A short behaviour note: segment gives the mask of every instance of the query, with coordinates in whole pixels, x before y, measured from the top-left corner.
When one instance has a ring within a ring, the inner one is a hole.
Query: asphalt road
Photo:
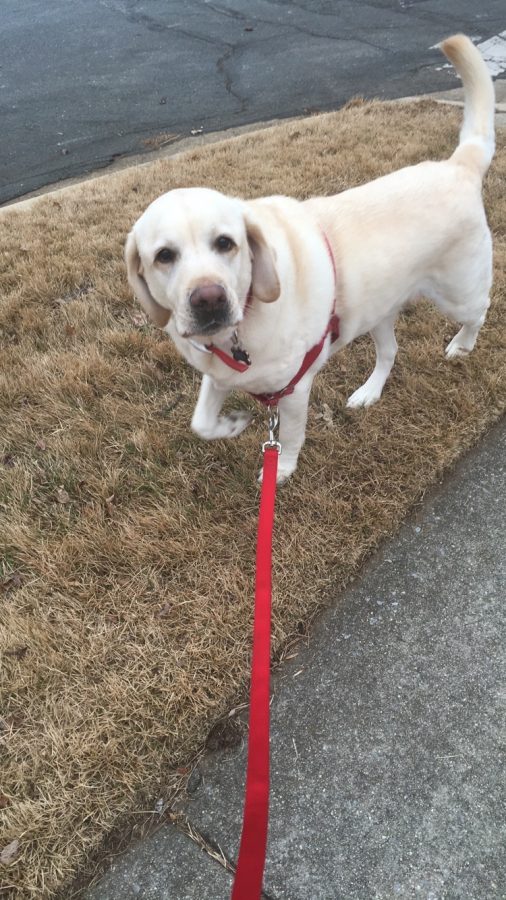
[[[167,135],[189,136],[191,129],[203,128],[206,132],[317,110],[337,109],[353,95],[388,98],[450,88],[458,84],[451,70],[443,68],[440,54],[430,47],[458,29],[482,41],[506,28],[505,0],[345,0],[143,0],[2,0],[0,34],[0,113],[3,131],[0,149],[0,204],[49,184],[108,166],[116,158],[147,151],[154,136]]]

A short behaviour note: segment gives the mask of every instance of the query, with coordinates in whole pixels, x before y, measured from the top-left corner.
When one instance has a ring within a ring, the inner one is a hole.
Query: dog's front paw
[[[245,429],[252,419],[252,414],[245,411],[234,411],[229,414],[219,417],[216,422],[211,425],[193,425],[193,430],[201,437],[207,440],[230,438],[238,436]]]
[[[281,485],[287,482],[287,481],[296,469],[296,462],[292,464],[287,463],[283,464],[281,458],[278,465],[277,476],[276,481],[278,485]],[[263,478],[263,469],[261,469],[258,476],[258,483],[262,484]]]
[[[349,398],[347,402],[347,408],[355,408],[366,407],[371,405],[379,400],[381,395],[382,389],[375,385],[366,383],[356,390]]]
[[[452,359],[460,357],[466,357],[470,352],[471,348],[464,346],[460,343],[458,339],[459,335],[456,335],[452,340],[447,346],[445,351],[445,355],[447,359]]]
[[[223,416],[219,418],[219,426],[224,429],[223,437],[231,438],[240,435],[244,429],[248,426],[252,419],[252,414],[245,411],[232,411],[229,415]]]

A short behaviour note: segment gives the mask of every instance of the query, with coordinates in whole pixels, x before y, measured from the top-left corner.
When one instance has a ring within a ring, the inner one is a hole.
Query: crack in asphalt
[[[212,45],[219,48],[224,46],[228,47],[232,46],[229,42],[211,37],[206,37],[181,27],[181,23],[168,24],[153,18],[145,13],[135,12],[132,7],[126,8],[117,0],[97,0],[101,5],[109,9],[120,13],[131,23],[145,26],[148,30],[156,32],[175,32],[204,43]]]
[[[154,32],[174,32],[220,49],[226,48],[216,61],[216,70],[222,79],[226,93],[238,102],[236,113],[241,114],[246,110],[249,97],[237,90],[236,81],[228,65],[242,51],[250,48],[259,42],[252,39],[233,42],[202,35],[181,27],[180,23],[169,24],[160,21],[145,13],[135,10],[138,0],[97,0],[102,6],[120,13],[130,22],[141,25]],[[215,2],[204,1],[204,6],[216,14],[242,23],[263,24],[277,29],[269,39],[262,38],[260,42],[264,45],[270,40],[276,40],[280,35],[280,31],[295,33],[340,44],[361,44],[373,50],[392,56],[396,55],[394,50],[365,38],[362,33],[359,38],[350,34],[348,28],[346,34],[335,35],[321,32],[307,26],[287,21],[282,22],[252,15],[248,16],[240,10],[235,10]],[[310,11],[303,4],[292,3],[292,0],[263,0],[267,4],[284,8],[288,5],[294,6],[309,15]],[[318,11],[317,15],[336,20],[336,12],[326,13]],[[198,0],[189,0],[189,4],[202,8],[202,3]]]
[[[215,47],[224,50],[215,63],[216,69],[222,80],[226,93],[237,101],[238,107],[235,114],[243,114],[247,108],[249,96],[238,90],[235,77],[229,66],[241,51],[249,49],[260,42],[250,38],[232,42],[202,35],[181,27],[180,23],[168,24],[157,20],[145,13],[136,11],[137,0],[98,0],[102,5],[121,14],[133,23],[142,25],[155,32],[176,32],[187,37]],[[324,33],[308,26],[287,21],[283,22],[253,15],[249,16],[242,11],[225,6],[216,2],[189,0],[189,5],[200,8],[203,6],[216,14],[240,23],[263,24],[277,30],[268,38],[262,38],[261,42],[264,46],[269,41],[278,39],[281,32],[300,34],[304,36],[339,44],[359,44],[392,57],[400,55],[392,48],[375,42],[365,37],[363,31],[359,36],[350,34],[348,27],[339,35]],[[314,18],[315,13],[302,3],[295,3],[291,0],[263,0],[267,5],[280,8],[294,7]],[[422,20],[439,22],[442,18],[436,13],[422,11],[417,9],[414,16]],[[413,3],[400,1],[397,15],[409,11],[411,19],[414,15]],[[319,10],[316,15],[335,20],[337,25],[338,15],[336,11],[326,12]],[[376,9],[385,9],[381,5],[371,2],[364,5]],[[446,20],[453,17],[446,15]]]
[[[191,69],[194,89],[190,106],[176,103],[165,118],[151,111],[126,119],[122,108],[117,118],[108,103],[107,129],[114,132],[114,148],[122,147],[117,153],[109,153],[110,138],[101,133],[102,117],[89,116],[90,133],[76,138],[76,125],[73,121],[68,140],[78,147],[75,162],[68,156],[65,161],[32,154],[25,137],[30,124],[28,113],[3,103],[1,107],[22,146],[22,162],[17,164],[14,154],[5,148],[2,159],[7,165],[0,193],[1,204],[48,183],[52,184],[95,168],[105,169],[118,155],[125,157],[140,152],[135,141],[167,127],[187,135],[198,117],[198,125],[213,130],[270,118],[301,114],[301,105],[295,84],[292,97],[284,97],[281,116],[276,91],[264,101],[256,85],[263,84],[266,76],[254,72],[268,61],[275,73],[284,72],[284,58],[291,50],[301,54],[303,67],[305,44],[313,57],[320,55],[328,72],[336,71],[336,92],[325,89],[322,102],[318,88],[312,106],[333,109],[346,99],[355,78],[360,92],[369,95],[374,89],[374,76],[379,69],[387,86],[387,95],[397,93],[406,78],[409,83],[413,74],[420,73],[412,92],[431,81],[430,74],[437,54],[419,47],[414,58],[410,33],[417,26],[443,36],[457,26],[454,14],[429,10],[423,0],[404,0],[386,5],[378,0],[343,0],[339,3],[303,0],[201,0],[156,4],[151,0],[94,0],[95,18],[107,28],[123,33],[112,62],[120,73],[129,49],[139,50],[148,61],[152,44],[163,54],[164,43],[169,48],[180,42],[184,78],[186,55],[195,62],[202,55],[206,70]],[[497,4],[478,18],[468,0],[457,27],[489,34],[504,23],[493,14]],[[370,22],[378,20],[388,47],[368,25],[368,10]],[[210,83],[203,95],[214,98],[208,103],[199,102],[200,90],[206,75]],[[82,85],[82,73],[76,65],[76,88],[86,95],[86,85]],[[136,80],[136,74],[125,73],[127,91]],[[289,73],[292,80],[297,67],[290,60]],[[456,84],[454,78],[445,78],[445,87]],[[140,85],[146,90],[144,72],[140,73]],[[371,48],[371,54],[361,53],[360,47]],[[256,33],[244,33],[246,24]],[[15,181],[16,168],[21,169]],[[243,66],[246,59],[251,68]]]
[[[240,95],[238,91],[234,89],[232,76],[227,70],[226,65],[239,48],[237,44],[233,44],[227,41],[211,37],[207,37],[181,27],[180,23],[167,24],[151,17],[145,13],[138,12],[134,10],[137,0],[133,0],[132,4],[127,7],[116,0],[98,0],[101,5],[122,15],[130,22],[144,26],[149,30],[156,32],[163,32],[167,31],[174,32],[215,47],[219,50],[226,47],[226,51],[216,60],[216,69],[222,78],[225,89],[228,94],[236,99],[239,104],[238,113],[244,112],[247,102],[247,98]]]
[[[393,14],[397,17],[405,19],[407,24],[415,19],[424,22],[433,22],[437,24],[450,21],[454,22],[456,27],[462,28],[462,17],[447,12],[440,14],[434,11],[429,11],[419,8],[419,4],[429,0],[399,0],[397,10],[386,10],[384,5],[380,3],[375,3],[370,1],[361,4],[361,8],[367,13],[367,8],[382,11],[385,15],[385,27],[392,28],[390,19],[387,26],[387,13]],[[339,10],[333,9],[331,11],[315,10],[302,3],[298,3],[293,0],[263,0],[263,2],[273,7],[294,8],[313,18],[320,17],[337,21],[339,17]],[[311,30],[285,22],[284,25],[295,28],[301,32],[316,36],[331,37],[327,34],[320,34]],[[355,38],[355,40],[389,53],[389,48],[364,41],[360,38]],[[260,21],[266,24],[283,24],[270,21],[259,17],[253,16],[254,21]],[[220,7],[212,5],[218,12]],[[206,2],[205,6],[212,6]],[[231,10],[229,15],[233,16]],[[487,20],[488,24],[492,20]]]
[[[307,36],[343,43],[350,42],[361,44],[386,53],[393,54],[392,48],[376,44],[362,37],[358,38],[350,33],[348,28],[346,34],[334,35],[327,32],[323,33],[302,25],[298,25],[289,21],[284,22],[260,17],[255,14],[248,16],[240,11],[221,6],[204,0],[206,8],[211,9],[219,15],[240,22],[253,24],[262,24],[280,29],[268,39],[264,38],[257,40],[248,40],[244,47],[249,48],[258,43],[266,44],[266,40],[277,39],[280,35],[280,30],[287,30]],[[285,4],[282,0],[263,0],[273,6],[296,5],[289,3]],[[200,0],[189,0],[195,5],[201,6]],[[336,19],[335,12],[331,17]]]
[[[238,91],[234,89],[232,76],[227,69],[226,65],[233,57],[238,48],[235,46],[231,46],[227,52],[217,61],[216,66],[217,70],[223,78],[225,88],[228,94],[236,99],[240,105],[239,112],[244,112],[245,111],[248,100],[247,96],[241,96]]]

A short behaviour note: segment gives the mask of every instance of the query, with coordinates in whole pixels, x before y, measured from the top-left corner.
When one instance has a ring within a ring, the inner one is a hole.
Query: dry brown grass
[[[342,112],[281,126],[86,184],[58,198],[44,197],[30,212],[11,212],[0,220],[2,298],[0,303],[2,432],[0,442],[0,592],[3,659],[1,849],[16,839],[20,848],[3,871],[4,892],[13,897],[50,897],[64,886],[114,826],[134,810],[141,819],[161,789],[177,783],[177,767],[194,754],[215,721],[241,697],[248,679],[259,443],[263,436],[263,411],[239,441],[206,444],[191,434],[188,425],[199,382],[160,332],[142,323],[125,281],[121,247],[131,223],[152,198],[171,187],[201,183],[246,196],[280,192],[301,196],[335,192],[419,159],[447,156],[456,143],[460,113],[425,101],[415,105],[353,104]],[[372,366],[372,346],[365,338],[332,362],[315,383],[307,439],[297,475],[279,495],[275,549],[274,651],[300,630],[324,599],[329,584],[338,592],[380,540],[393,531],[422,492],[499,417],[505,406],[503,309],[505,300],[506,150],[503,138],[485,190],[495,240],[496,278],[492,309],[473,355],[453,366],[442,359],[443,344],[455,330],[428,306],[407,314],[398,326],[399,358],[380,404],[367,411],[346,412],[343,402]]]

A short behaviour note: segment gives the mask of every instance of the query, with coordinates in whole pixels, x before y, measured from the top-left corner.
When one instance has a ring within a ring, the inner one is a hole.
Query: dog
[[[448,359],[470,353],[486,316],[492,279],[492,242],[482,202],[481,185],[494,153],[494,86],[482,57],[466,35],[454,35],[439,45],[463,80],[465,99],[459,146],[448,160],[422,162],[334,196],[312,198],[301,202],[281,195],[246,201],[205,188],[174,189],[155,200],[135,223],[126,241],[125,256],[129,283],[149,318],[170,335],[182,356],[204,375],[191,426],[205,440],[239,436],[252,417],[243,411],[220,415],[225,399],[232,390],[244,389],[266,403],[279,404],[281,453],[277,480],[284,481],[294,472],[305,435],[309,396],[314,376],[332,354],[366,332],[372,336],[376,350],[375,370],[349,398],[348,407],[366,407],[379,399],[396,357],[395,320],[407,302],[428,296],[444,314],[462,326],[445,350]]]

